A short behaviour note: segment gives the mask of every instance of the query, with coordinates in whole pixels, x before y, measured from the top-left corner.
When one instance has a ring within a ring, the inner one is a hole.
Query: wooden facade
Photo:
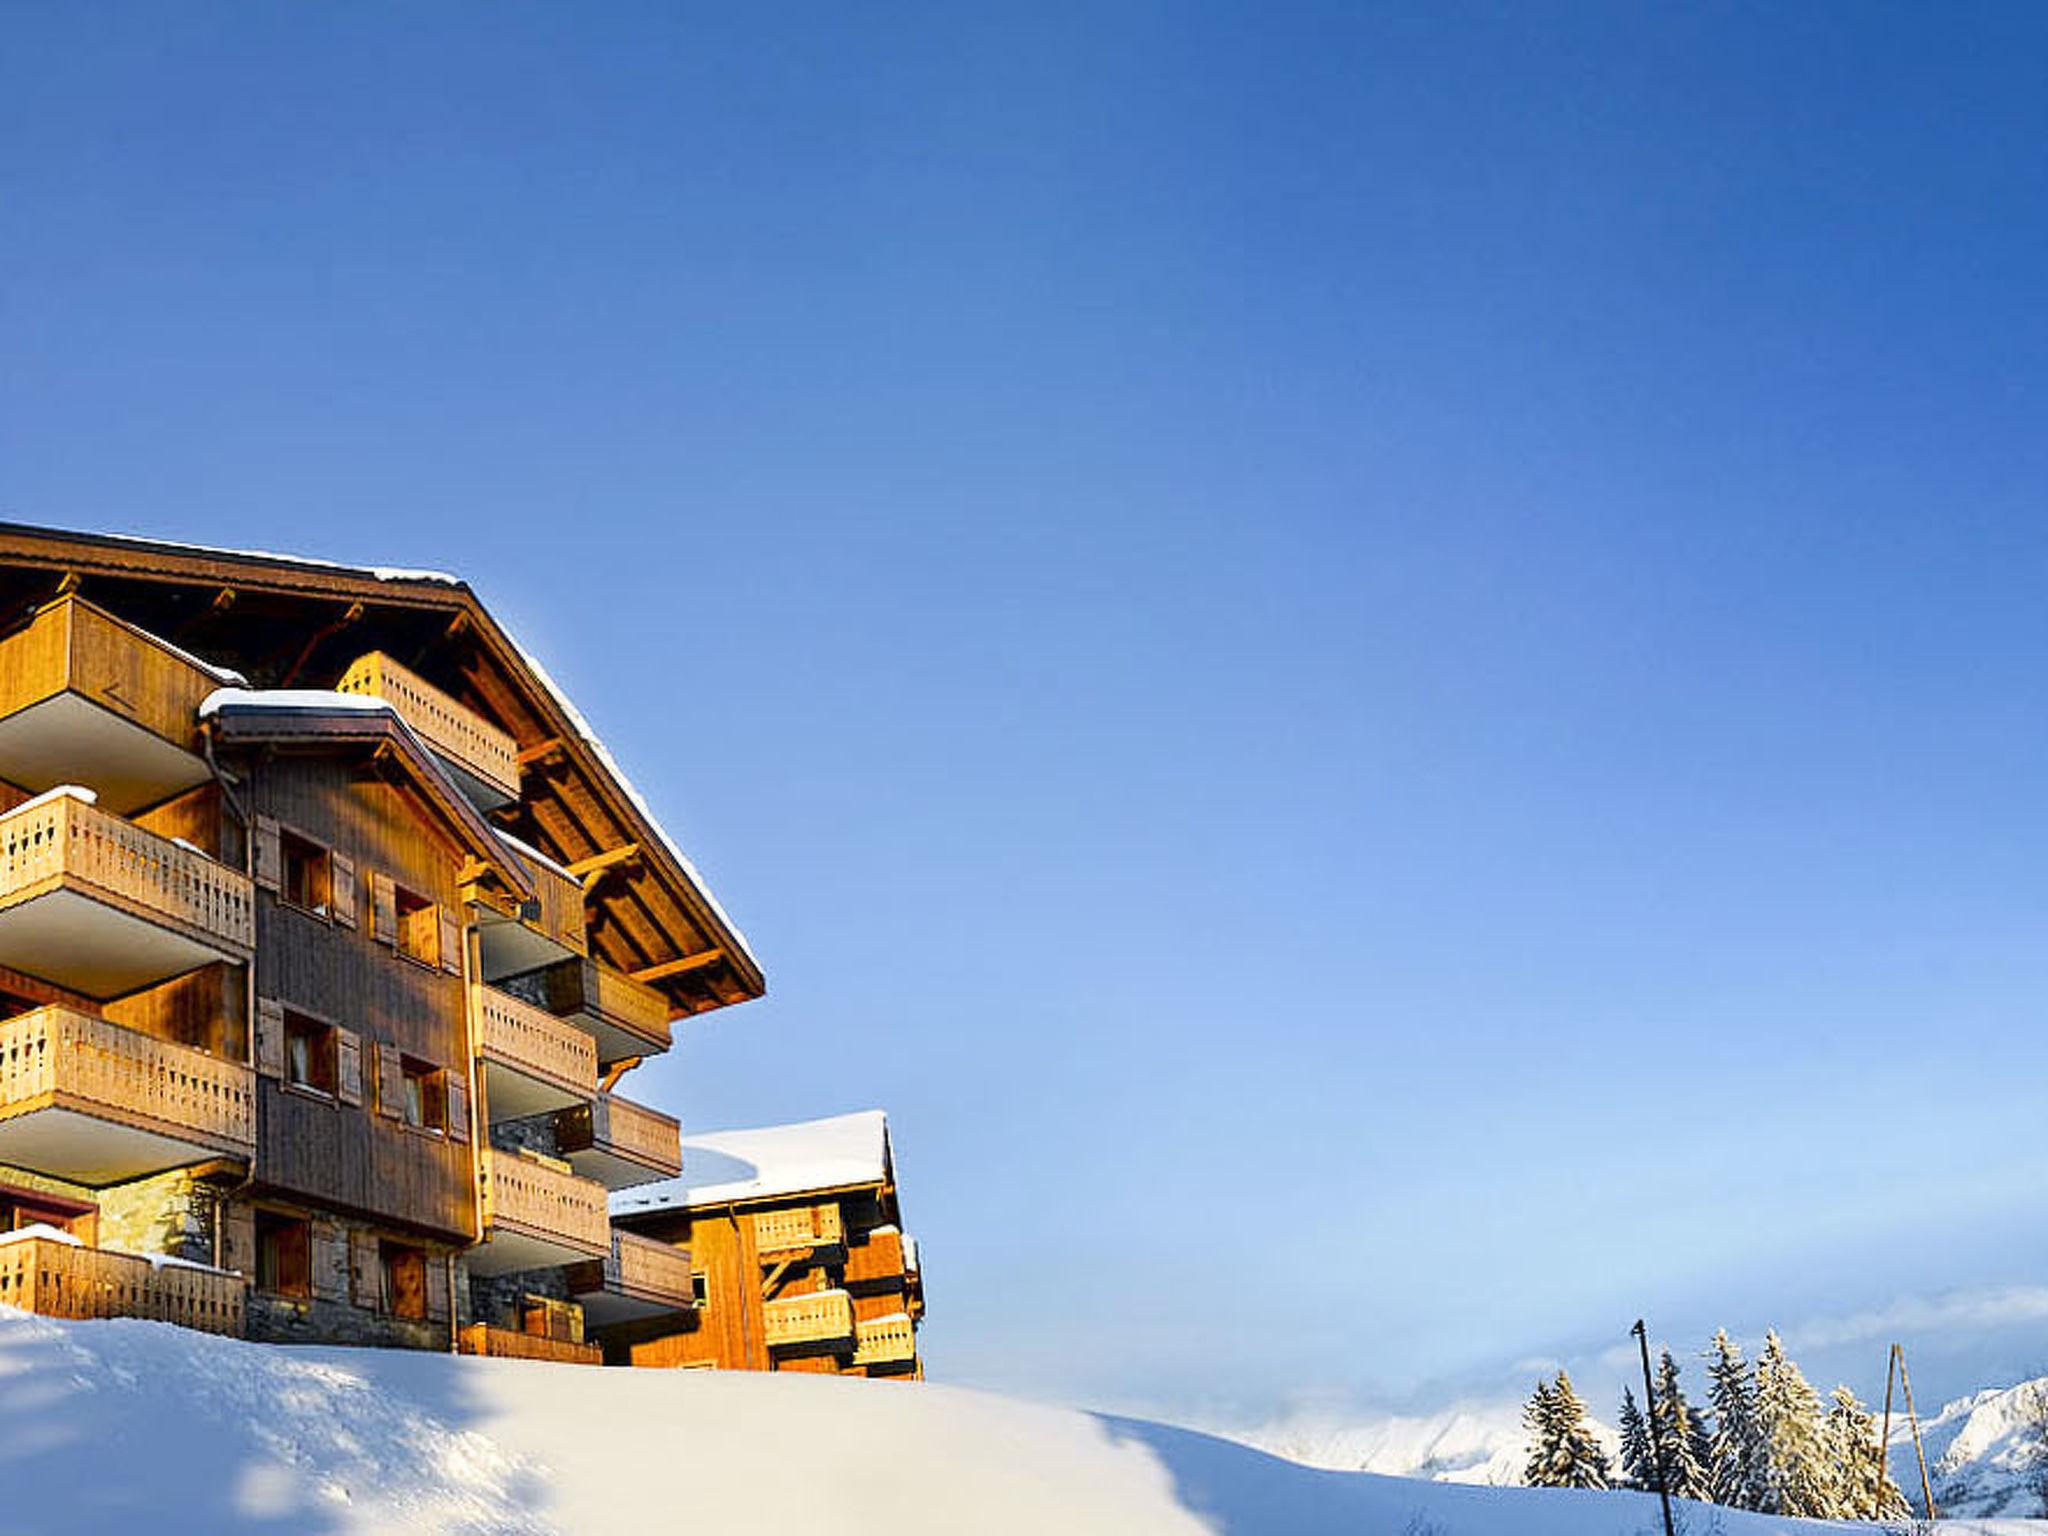
[[[688,1255],[611,1228],[608,1191],[678,1172],[681,1132],[673,1118],[608,1092],[623,1070],[670,1045],[672,1020],[760,995],[763,977],[744,941],[571,709],[460,582],[9,526],[0,538],[0,1223],[49,1227],[0,1242],[0,1300],[68,1316],[147,1314],[260,1338],[378,1343],[588,1360],[577,1290],[608,1318],[672,1315],[695,1305]],[[528,1323],[574,1315],[574,1339]]]
[[[902,1231],[893,1164],[881,1115],[701,1138],[684,1146],[686,1176],[695,1147],[707,1168],[733,1164],[759,1170],[754,1181],[722,1186],[678,1183],[614,1205],[614,1224],[689,1254],[700,1304],[687,1315],[629,1322],[599,1331],[610,1359],[644,1367],[779,1370],[889,1377],[922,1376],[916,1333],[924,1315],[923,1284],[916,1246]],[[822,1161],[814,1154],[821,1129],[856,1153]],[[828,1168],[835,1182],[806,1187],[806,1179]],[[788,1175],[778,1172],[778,1158],[792,1147]]]

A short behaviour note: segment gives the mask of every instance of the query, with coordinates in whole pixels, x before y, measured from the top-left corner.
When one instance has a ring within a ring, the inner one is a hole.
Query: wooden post
[[[1904,1399],[1909,1418],[1923,1490],[1923,1497],[1929,1521],[1938,1518],[1933,1498],[1916,1411],[1914,1405],[1902,1345],[1894,1344],[1893,1349]]]

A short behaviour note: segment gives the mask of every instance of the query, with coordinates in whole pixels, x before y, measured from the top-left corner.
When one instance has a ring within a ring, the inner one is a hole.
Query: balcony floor
[[[69,782],[95,789],[102,808],[123,815],[160,802],[207,781],[211,776],[203,759],[79,693],[63,691],[0,719],[0,776],[38,793]]]
[[[541,968],[565,959],[582,958],[578,951],[516,920],[484,912],[478,923],[479,948],[483,980],[493,982]]]
[[[550,1078],[531,1073],[488,1055],[483,1061],[486,1096],[491,1123],[550,1113],[588,1102],[596,1088],[581,1092],[569,1089]]]
[[[640,1160],[625,1156],[603,1146],[562,1153],[578,1175],[595,1181],[614,1191],[675,1177],[680,1169],[657,1169]]]
[[[27,1109],[0,1120],[0,1163],[90,1187],[101,1187],[167,1171],[223,1155],[222,1149],[209,1144],[122,1123],[93,1113],[46,1102],[46,1107]]]
[[[117,997],[233,956],[75,889],[61,886],[47,889],[0,910],[0,964],[100,1000]]]
[[[662,1316],[676,1316],[693,1310],[693,1303],[685,1298],[669,1301],[648,1299],[634,1294],[608,1288],[600,1290],[572,1293],[570,1297],[582,1307],[587,1327],[607,1327]]]
[[[525,1270],[551,1268],[602,1257],[606,1250],[585,1247],[569,1242],[500,1228],[492,1230],[482,1245],[468,1250],[466,1257],[470,1273],[482,1276],[493,1276]]]

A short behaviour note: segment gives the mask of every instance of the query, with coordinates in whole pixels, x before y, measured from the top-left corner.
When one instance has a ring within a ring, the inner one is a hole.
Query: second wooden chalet
[[[685,1141],[682,1176],[612,1195],[613,1224],[626,1233],[689,1251],[699,1304],[691,1313],[617,1326],[601,1335],[609,1360],[641,1366],[801,1371],[874,1376],[921,1377],[916,1334],[925,1311],[918,1246],[903,1230],[887,1120],[879,1110],[796,1124],[702,1135]]]

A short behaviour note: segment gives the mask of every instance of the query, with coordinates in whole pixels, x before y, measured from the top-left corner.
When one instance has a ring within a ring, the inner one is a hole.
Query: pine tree
[[[1604,1490],[1612,1485],[1612,1468],[1587,1419],[1586,1409],[1565,1372],[1560,1371],[1552,1384],[1539,1384],[1524,1416],[1532,1437],[1525,1478],[1531,1486]]]
[[[1709,1353],[1710,1403],[1714,1422],[1707,1457],[1709,1497],[1714,1503],[1742,1509],[1760,1509],[1763,1495],[1754,1374],[1725,1330],[1717,1330]]]
[[[1630,1390],[1625,1387],[1619,1415],[1621,1486],[1629,1489],[1650,1490],[1655,1488],[1655,1474],[1651,1463],[1652,1449],[1647,1423]]]
[[[1889,1473],[1885,1450],[1878,1442],[1878,1429],[1871,1415],[1845,1385],[1835,1388],[1825,1422],[1826,1451],[1837,1475],[1836,1518],[1882,1521],[1907,1517],[1911,1512],[1904,1495]]]
[[[1657,1457],[1656,1466],[1660,1468],[1670,1495],[1704,1501],[1711,1497],[1707,1467],[1699,1452],[1703,1435],[1698,1416],[1685,1397],[1679,1381],[1679,1368],[1668,1349],[1661,1354],[1651,1415],[1652,1435]]]
[[[1833,1512],[1837,1496],[1836,1481],[1824,1435],[1820,1399],[1771,1331],[1755,1368],[1757,1425],[1763,1466],[1763,1512],[1772,1514],[1826,1518]]]

